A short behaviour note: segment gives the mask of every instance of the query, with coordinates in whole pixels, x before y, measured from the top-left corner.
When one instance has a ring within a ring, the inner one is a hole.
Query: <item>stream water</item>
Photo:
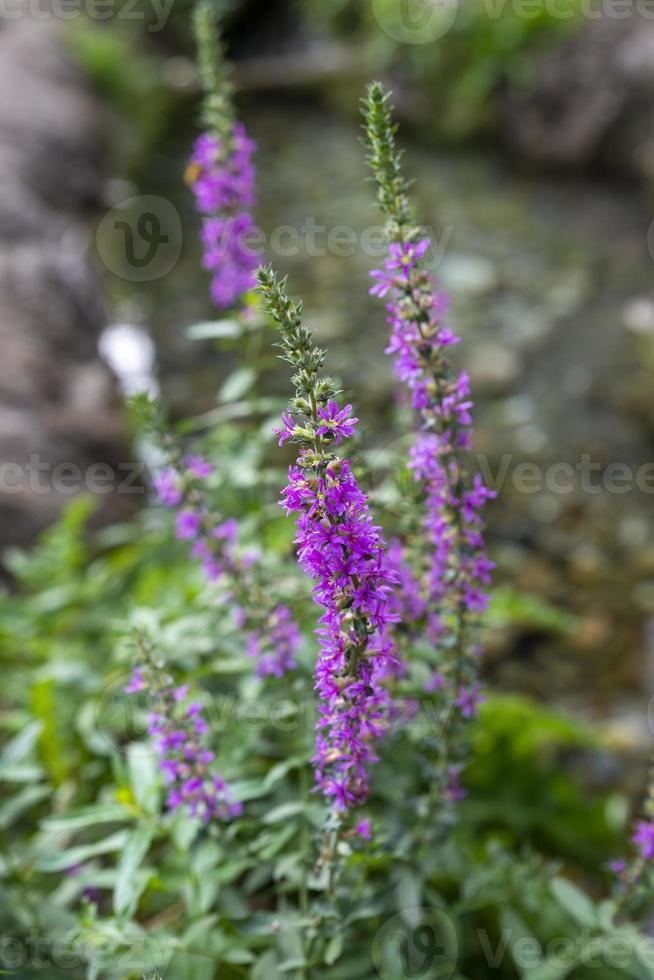
[[[654,368],[654,258],[647,243],[652,213],[637,188],[600,182],[535,178],[519,174],[509,161],[488,154],[454,155],[411,144],[405,162],[415,181],[418,217],[435,238],[434,272],[452,298],[450,324],[465,340],[457,352],[471,373],[476,407],[476,447],[501,496],[489,513],[489,536],[499,582],[544,598],[575,615],[574,627],[566,636],[532,623],[500,623],[488,633],[488,674],[496,684],[532,692],[588,715],[608,716],[618,736],[643,742],[647,735],[647,690],[654,686],[654,541],[652,519],[654,487],[654,432],[651,372]],[[368,270],[380,264],[379,219],[366,173],[357,125],[316,104],[259,102],[244,107],[245,123],[258,142],[259,220],[267,245],[267,256],[288,276],[291,293],[303,295],[307,319],[329,351],[329,367],[353,393],[371,443],[386,447],[392,381],[384,349],[384,309],[368,293]],[[112,300],[114,321],[150,330],[156,342],[159,380],[167,400],[180,411],[206,410],[227,365],[212,343],[188,343],[183,326],[217,316],[209,305],[191,197],[180,178],[184,163],[181,157],[154,165],[148,190],[170,199],[181,216],[184,248],[174,273],[150,283],[117,282]]]

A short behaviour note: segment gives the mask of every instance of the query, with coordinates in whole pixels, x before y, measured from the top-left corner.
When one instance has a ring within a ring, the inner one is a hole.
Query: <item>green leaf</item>
[[[40,858],[36,865],[38,869],[45,872],[52,872],[64,870],[69,867],[82,863],[92,857],[121,850],[127,842],[130,834],[126,831],[120,831],[92,844],[81,845],[53,854],[49,854]]]
[[[37,781],[43,778],[45,774],[43,769],[37,766],[31,765],[22,765],[18,764],[14,765],[0,765],[0,779],[9,782],[32,782]]]
[[[8,799],[0,808],[0,829],[4,830],[17,820],[17,818],[32,806],[51,794],[51,787],[48,785],[40,785],[36,786],[28,786],[18,792],[15,796]]]
[[[562,980],[569,975],[571,970],[575,967],[576,963],[572,962],[568,964],[554,963],[543,962],[532,968],[525,969],[522,973],[523,980]]]
[[[104,823],[122,822],[133,817],[130,811],[121,805],[111,803],[111,804],[91,806],[72,811],[62,817],[50,817],[43,821],[43,828],[47,831],[64,832]]]
[[[33,721],[24,728],[20,733],[10,740],[0,755],[0,762],[2,766],[12,766],[25,760],[33,750],[36,745],[39,736],[42,729],[42,721]]]
[[[342,952],[344,941],[342,933],[338,933],[330,939],[325,952],[324,960],[327,965],[333,965],[339,958]]]
[[[134,797],[140,806],[146,813],[153,814],[159,811],[160,791],[161,783],[156,758],[152,747],[144,743],[131,743],[127,749],[127,761],[130,786]]]
[[[152,828],[145,826],[139,826],[130,835],[123,850],[118,864],[116,882],[114,890],[113,905],[116,915],[132,915],[135,910],[138,900],[147,880],[144,876],[137,873],[143,860],[148,852],[153,836]]]
[[[403,920],[412,928],[416,928],[420,925],[421,917],[421,907],[423,903],[423,882],[411,867],[405,867],[401,869],[397,888],[398,892],[398,904]]]
[[[279,975],[277,964],[277,958],[275,953],[269,949],[257,962],[251,972],[251,980],[276,980]]]
[[[296,817],[305,812],[306,806],[305,801],[289,801],[278,806],[269,811],[262,821],[267,824],[274,824],[292,817]]]
[[[556,900],[573,918],[579,925],[589,928],[598,928],[598,918],[594,905],[587,895],[567,879],[557,875],[550,884],[550,888]]]
[[[221,387],[217,395],[217,403],[222,404],[238,401],[252,386],[256,379],[256,373],[251,367],[242,367],[230,374]]]
[[[237,320],[223,319],[222,320],[201,322],[190,326],[186,329],[186,334],[189,339],[197,340],[235,338],[240,337],[243,332],[243,328]]]

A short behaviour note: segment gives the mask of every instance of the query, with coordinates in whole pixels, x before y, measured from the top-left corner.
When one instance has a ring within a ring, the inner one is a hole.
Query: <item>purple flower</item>
[[[444,685],[444,679],[441,673],[435,672],[429,680],[425,683],[424,688],[425,691],[430,693],[441,689]]]
[[[360,836],[367,841],[372,841],[371,822],[367,818],[360,821],[354,828],[354,834]]]
[[[213,468],[211,464],[203,457],[196,455],[187,455],[184,460],[185,465],[192,476],[198,479],[206,478],[212,474]]]
[[[256,674],[261,677],[270,676],[282,677],[285,672],[296,667],[296,655],[301,645],[301,634],[291,615],[290,609],[283,605],[279,605],[272,611],[263,628],[250,635],[247,646],[248,655],[257,660]]]
[[[231,791],[219,774],[210,768],[214,760],[214,753],[201,743],[201,737],[210,731],[201,713],[201,706],[195,702],[188,702],[188,685],[174,686],[169,678],[155,677],[155,667],[137,667],[133,675],[139,679],[135,687],[133,683],[125,690],[149,690],[158,707],[148,715],[148,732],[154,743],[159,759],[159,766],[169,790],[167,797],[167,808],[172,812],[183,808],[206,823],[213,819],[227,819],[240,813],[240,805],[235,802]]]
[[[454,703],[461,710],[461,715],[465,718],[471,718],[476,716],[478,705],[484,702],[485,698],[480,693],[479,685],[475,685],[472,689],[461,689]]]
[[[640,821],[637,826],[636,832],[633,836],[632,840],[638,846],[643,858],[647,861],[651,860],[654,856],[654,821]]]
[[[625,872],[627,868],[627,864],[625,860],[621,859],[616,859],[608,862],[608,867],[613,873],[617,875],[621,875]]]
[[[395,605],[401,611],[404,632],[428,639],[439,653],[439,670],[425,685],[430,692],[448,684],[454,689],[459,720],[474,718],[481,699],[476,678],[477,649],[471,633],[487,603],[486,589],[493,564],[485,555],[481,512],[487,500],[494,498],[479,474],[468,476],[465,457],[472,445],[472,407],[468,373],[452,371],[447,359],[450,347],[460,341],[441,320],[448,305],[443,295],[436,291],[424,265],[429,239],[414,240],[414,232],[398,221],[397,240],[391,242],[383,270],[371,273],[376,282],[371,292],[388,298],[386,307],[391,331],[386,352],[393,357],[396,374],[407,390],[415,415],[416,433],[407,464],[424,497],[423,522],[425,546],[415,540],[391,556],[403,587]],[[444,758],[456,750],[456,727],[450,728]],[[445,792],[450,801],[458,798],[461,792],[453,783]]]
[[[317,784],[338,813],[348,810],[367,799],[368,787],[368,765],[377,759],[374,743],[388,728],[389,695],[382,683],[384,673],[397,658],[386,632],[397,618],[391,608],[390,597],[397,580],[387,561],[380,529],[373,524],[365,494],[360,490],[346,460],[339,460],[338,467],[329,465],[321,477],[306,474],[298,467],[290,467],[288,486],[283,494],[287,511],[298,511],[296,544],[301,567],[315,582],[313,598],[324,609],[317,632],[320,648],[316,669],[316,688],[320,699],[314,762]]]
[[[294,434],[295,426],[294,420],[289,412],[283,412],[281,418],[282,423],[281,427],[274,427],[273,431],[278,437],[278,445],[281,446],[289,439],[293,438]]]
[[[181,510],[176,516],[176,535],[179,540],[191,540],[197,537],[201,527],[202,521],[202,516],[199,512],[190,510]]]
[[[140,667],[136,667],[133,672],[129,684],[124,689],[125,693],[136,693],[145,689],[146,685],[143,674],[143,669]]]
[[[352,409],[352,404],[346,405],[341,411],[335,401],[330,400],[326,406],[318,409],[320,423],[315,433],[324,437],[328,435],[332,437],[334,445],[339,445],[344,438],[352,437],[355,433],[355,427],[359,419],[348,416]]]
[[[213,275],[210,288],[215,304],[221,308],[226,308],[233,305],[240,295],[254,286],[253,272],[258,263],[258,258],[247,246],[248,237],[254,230],[254,223],[250,215],[243,213],[229,218],[218,217],[205,219],[202,234],[202,238],[205,248],[203,264]]]
[[[174,470],[171,468],[165,468],[153,477],[153,484],[158,495],[160,501],[164,506],[175,507],[179,505],[183,498],[182,492],[179,488]]]
[[[242,125],[236,122],[230,142],[224,144],[215,136],[205,132],[197,140],[186,176],[195,194],[198,210],[207,217],[203,223],[202,238],[205,250],[203,265],[213,273],[210,290],[214,303],[221,308],[233,306],[244,292],[254,286],[253,273],[258,263],[258,257],[248,245],[248,240],[255,228],[249,209],[253,207],[255,174],[252,160],[255,144],[248,138]]]
[[[199,210],[206,214],[210,214],[227,209],[253,206],[255,173],[251,158],[256,148],[255,143],[249,139],[242,124],[237,122],[234,127],[232,146],[223,148],[219,139],[208,133],[201,134],[196,141],[188,172],[189,181],[194,192]]]
[[[267,594],[262,598],[262,587],[257,580],[258,551],[243,552],[239,548],[239,524],[233,519],[221,520],[203,505],[200,491],[193,481],[209,476],[213,468],[202,456],[192,455],[184,458],[185,471],[168,467],[158,475],[158,488],[172,507],[183,505],[176,515],[176,538],[192,542],[190,555],[199,562],[207,579],[212,582],[221,582],[228,592],[229,600],[237,600],[239,612],[238,625],[242,632],[245,651],[256,659],[258,676],[279,676],[295,666],[295,656],[301,641],[300,633],[287,607],[277,604],[266,605]],[[131,684],[140,683],[135,675]]]
[[[313,344],[311,334],[302,325],[298,306],[287,297],[285,287],[270,269],[261,269],[258,274],[264,309],[279,323],[284,357],[295,367],[296,396],[292,403],[293,414],[301,417],[297,438],[300,447],[296,465],[289,468],[288,484],[282,492],[282,506],[295,516],[297,558],[301,568],[313,583],[313,598],[322,611],[316,632],[320,644],[314,678],[319,701],[314,765],[317,786],[338,816],[367,799],[369,765],[377,760],[376,743],[388,728],[392,702],[384,681],[397,659],[389,631],[397,619],[390,597],[398,579],[389,562],[380,528],[374,524],[366,496],[359,486],[347,460],[332,454],[333,443],[353,434],[357,419],[350,417],[351,405],[340,409],[333,399],[333,383],[319,375],[325,354]]]
[[[446,797],[453,803],[461,802],[466,797],[466,791],[461,787],[459,771],[456,767],[451,766],[448,770],[447,777],[447,782],[445,790]]]

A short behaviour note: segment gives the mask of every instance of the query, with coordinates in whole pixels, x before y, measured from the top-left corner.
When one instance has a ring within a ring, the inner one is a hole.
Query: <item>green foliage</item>
[[[455,958],[458,978],[586,976],[581,960],[619,938],[631,963],[641,940],[634,928],[616,924],[616,910],[608,900],[592,899],[572,881],[604,891],[601,869],[623,846],[626,806],[584,776],[605,751],[594,731],[519,696],[490,695],[472,729],[472,757],[464,778],[468,798],[457,808],[455,821],[433,833],[420,811],[429,783],[422,750],[443,724],[424,695],[425,668],[419,655],[397,694],[408,707],[386,740],[367,809],[376,844],[362,847],[351,838],[340,840],[338,873],[326,857],[321,803],[310,791],[307,765],[313,738],[314,609],[291,556],[292,528],[275,502],[285,474],[269,462],[270,430],[280,402],[258,395],[270,333],[256,316],[245,333],[203,325],[202,336],[222,346],[247,341],[255,359],[239,365],[218,392],[215,411],[179,431],[195,433],[193,446],[218,463],[208,491],[220,512],[239,517],[247,545],[264,545],[268,574],[285,590],[306,636],[298,670],[290,679],[256,679],[227,605],[189,559],[185,543],[172,540],[169,514],[148,508],[130,523],[90,534],[91,500],[77,499],[31,554],[15,551],[8,556],[15,588],[0,596],[4,751],[1,757],[2,929],[28,951],[30,936],[38,934],[48,975],[56,976],[63,949],[68,956],[66,977],[124,980],[157,975],[167,980],[308,977],[336,979],[400,975],[403,941],[418,964],[425,935]],[[151,631],[168,672],[201,693],[222,773],[245,806],[242,820],[204,830],[184,814],[166,815],[158,765],[144,734],[144,707],[122,693],[135,656],[129,634],[133,627]],[[562,626],[551,607],[507,591],[494,603],[489,622],[526,621]],[[142,397],[132,404],[142,428],[161,424],[157,405]],[[553,972],[546,945],[563,937],[569,944],[571,961]],[[646,969],[614,970],[607,960],[602,977],[653,976]],[[521,967],[526,942],[533,945],[532,968]]]
[[[311,641],[292,685],[255,679],[225,607],[215,606],[181,545],[171,543],[165,516],[148,512],[129,525],[90,535],[84,529],[89,505],[78,501],[31,555],[12,555],[18,590],[2,597],[5,694],[13,704],[2,722],[12,736],[0,760],[5,802],[0,812],[5,858],[3,928],[14,936],[37,928],[56,965],[55,941],[82,952],[72,976],[125,979],[156,970],[168,980],[196,977],[328,977],[395,976],[398,935],[414,936],[420,914],[437,930],[452,928],[458,943],[457,966],[460,977],[514,976],[519,937],[530,936],[540,950],[555,937],[584,938],[596,949],[626,927],[614,925],[610,905],[593,901],[537,856],[537,848],[563,859],[581,877],[619,849],[622,829],[608,800],[590,784],[582,790],[573,761],[603,752],[595,733],[524,698],[494,695],[484,706],[473,729],[473,760],[465,776],[468,796],[450,833],[426,847],[417,835],[414,801],[422,792],[418,749],[432,720],[425,712],[396,730],[376,774],[370,810],[377,843],[372,849],[340,842],[345,867],[332,897],[323,869],[311,869],[322,821],[321,808],[301,777],[312,738]],[[129,671],[130,647],[120,637],[130,623],[153,626],[169,670],[204,689],[223,771],[247,809],[242,822],[205,833],[187,817],[162,815],[160,782],[155,761],[143,738],[141,712],[131,713],[121,691]],[[247,503],[268,495],[262,486],[231,496],[236,468],[223,477],[215,491],[252,521]],[[304,874],[317,911],[307,921],[299,903]],[[223,425],[209,437],[225,450],[239,435]],[[293,576],[286,562],[287,539],[278,553],[279,575]],[[511,938],[497,969],[487,963],[507,939]],[[651,976],[647,973],[610,972],[601,976]],[[528,978],[555,974],[522,972]]]
[[[500,2],[492,0],[427,5],[419,1],[375,0],[368,4],[359,4],[351,0],[302,0],[307,17],[319,19],[330,30],[350,36],[354,29],[365,44],[374,71],[379,72],[392,68],[403,81],[416,86],[421,98],[428,96],[429,116],[422,115],[421,128],[444,140],[457,141],[485,135],[496,130],[499,108],[498,94],[502,83],[508,79],[520,86],[529,86],[536,53],[580,26],[583,7],[580,0],[571,0],[555,5],[543,0],[521,3]]]
[[[335,838],[325,829],[323,805],[309,785],[315,715],[313,680],[315,611],[292,554],[293,527],[276,504],[285,468],[270,452],[270,428],[281,407],[260,377],[272,358],[266,325],[257,311],[245,323],[229,320],[194,325],[188,334],[198,340],[250,351],[221,385],[211,412],[179,425],[170,438],[211,458],[217,469],[207,482],[208,505],[239,520],[245,546],[262,549],[262,570],[291,606],[305,636],[297,670],[283,678],[256,678],[227,596],[202,578],[184,543],[173,540],[170,514],[148,507],[131,522],[91,533],[92,500],[77,499],[31,553],[14,550],[5,559],[14,581],[0,596],[0,661],[3,673],[0,832],[0,924],[20,962],[0,948],[0,972],[98,980],[237,980],[397,978],[408,975],[466,980],[502,977],[526,980],[654,978],[640,931],[627,922],[618,901],[607,897],[604,862],[623,850],[627,805],[592,777],[607,752],[594,730],[520,696],[490,694],[471,730],[472,752],[463,780],[468,796],[437,825],[426,802],[432,790],[425,748],[440,738],[447,723],[425,693],[430,653],[424,640],[416,640],[405,677],[392,682],[402,712],[384,741],[366,810],[375,839],[369,847],[352,831]],[[123,692],[134,663],[133,633],[148,631],[167,674],[191,686],[203,703],[221,773],[245,807],[242,819],[203,827],[184,812],[168,813],[159,765],[145,733],[147,705]],[[148,110],[147,82],[130,78],[132,62],[114,32],[85,28],[75,43],[86,65],[119,103],[140,91]],[[527,623],[554,630],[567,630],[570,620],[538,599],[503,589],[490,609],[488,624]],[[296,321],[299,309],[264,269],[271,312],[292,321],[289,330],[299,345],[310,343]],[[162,423],[155,403],[142,397],[132,407],[145,433]],[[469,27],[481,45],[486,30],[466,8]]]
[[[141,20],[127,18],[105,23],[82,19],[74,20],[67,31],[66,38],[73,56],[92,84],[105,98],[120,120],[126,120],[130,125],[129,130],[121,133],[124,145],[123,154],[136,162],[152,151],[166,130],[174,105],[173,91],[164,84],[161,58],[143,43]],[[139,26],[139,31],[132,29],[135,23]]]

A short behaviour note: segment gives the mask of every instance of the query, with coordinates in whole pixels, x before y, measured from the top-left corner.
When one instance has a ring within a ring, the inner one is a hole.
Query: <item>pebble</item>
[[[515,352],[499,344],[493,343],[480,343],[470,350],[468,363],[472,386],[475,391],[482,394],[497,395],[505,394],[511,390],[520,376],[521,368],[521,360]]]
[[[624,326],[633,333],[640,336],[654,336],[654,300],[647,297],[638,297],[628,302],[623,309],[622,314],[622,321]]]
[[[495,263],[485,257],[459,253],[446,255],[439,266],[439,277],[444,289],[456,294],[471,295],[478,296],[488,294],[497,288],[500,283],[499,273]]]

